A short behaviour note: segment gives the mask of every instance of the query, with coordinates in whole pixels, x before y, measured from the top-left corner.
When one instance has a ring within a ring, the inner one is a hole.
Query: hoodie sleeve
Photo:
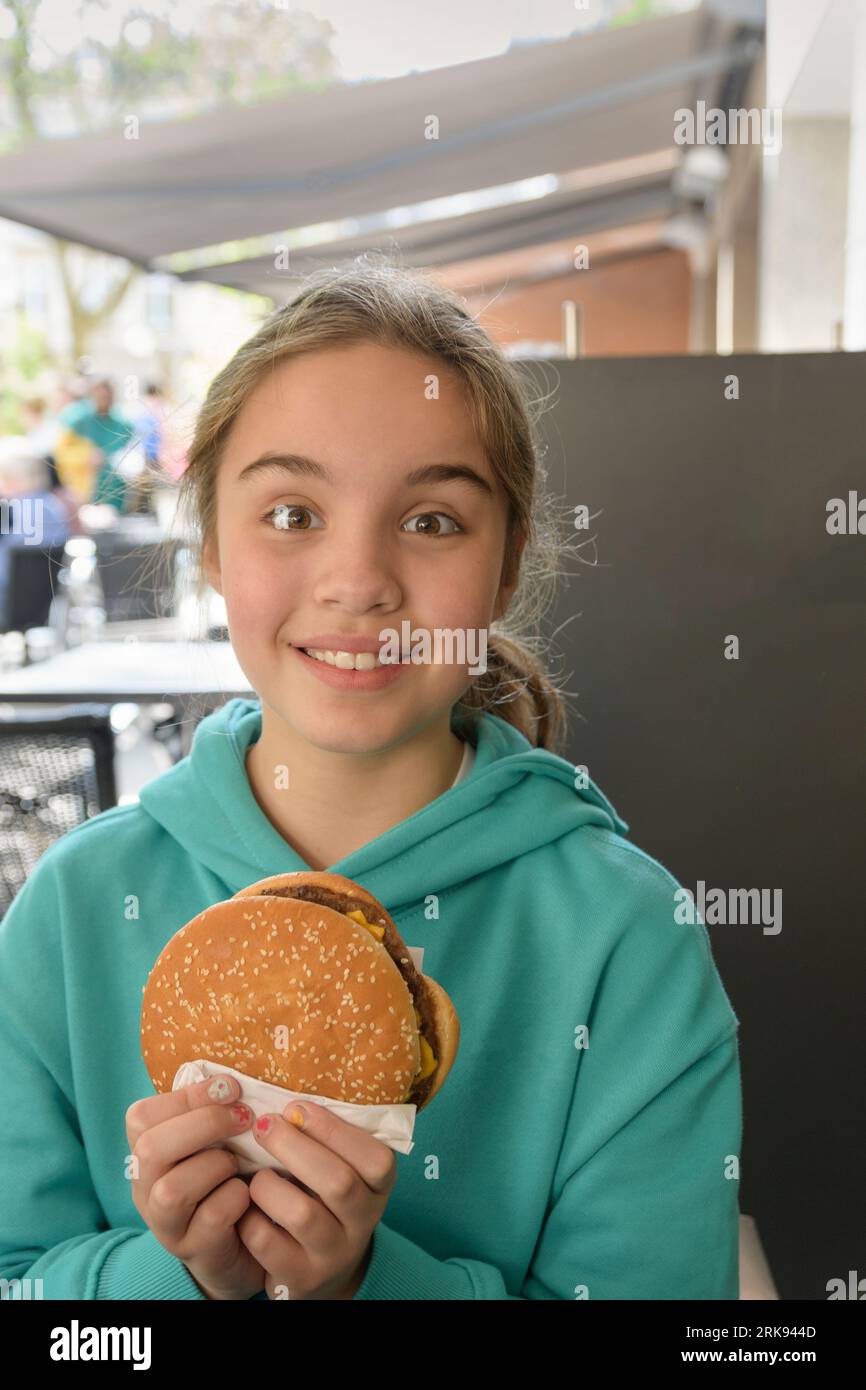
[[[0,924],[0,1110],[7,1117],[0,1136],[0,1279],[31,1281],[31,1297],[78,1300],[111,1299],[206,1299],[182,1262],[166,1250],[147,1227],[110,1228],[93,1185],[75,1107],[70,1065],[55,852],[52,846],[18,894]]]
[[[676,924],[674,917],[676,882],[660,865],[619,841],[620,882],[626,884],[616,943],[602,972],[590,1014],[589,1046],[581,1052],[547,1213],[520,1290],[508,1291],[498,1267],[458,1254],[441,1261],[383,1223],[375,1229],[370,1263],[355,1299],[458,1299],[737,1300],[739,1296],[739,1161],[742,1127],[738,1024],[714,964],[704,923]]]

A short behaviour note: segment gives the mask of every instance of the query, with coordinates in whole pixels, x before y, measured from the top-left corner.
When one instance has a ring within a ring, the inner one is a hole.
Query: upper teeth
[[[372,652],[360,652],[356,654],[344,651],[305,649],[308,655],[318,660],[323,661],[342,669],[373,670],[380,662],[378,656]]]

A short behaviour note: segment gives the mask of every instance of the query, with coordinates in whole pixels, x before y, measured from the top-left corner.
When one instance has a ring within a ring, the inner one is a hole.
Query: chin
[[[439,719],[446,717],[446,711],[438,708],[423,711],[414,706],[400,711],[383,712],[366,711],[363,715],[357,711],[330,718],[320,715],[314,719],[299,719],[288,718],[284,721],[293,728],[299,736],[312,746],[327,752],[358,755],[381,753],[397,747],[423,732]]]
[[[283,725],[309,744],[324,751],[355,753],[374,751],[383,745],[397,741],[394,714],[369,708],[363,712],[356,710],[337,711],[330,715],[322,710],[313,711],[299,693],[294,698],[283,689],[272,699],[265,690],[261,697],[262,702]]]

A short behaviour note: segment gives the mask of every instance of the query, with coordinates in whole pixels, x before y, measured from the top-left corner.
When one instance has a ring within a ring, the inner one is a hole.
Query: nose
[[[378,607],[391,612],[402,602],[402,586],[386,546],[373,534],[361,535],[359,527],[350,538],[335,536],[318,552],[319,567],[314,584],[313,598],[320,606],[338,605],[347,612],[362,613]]]

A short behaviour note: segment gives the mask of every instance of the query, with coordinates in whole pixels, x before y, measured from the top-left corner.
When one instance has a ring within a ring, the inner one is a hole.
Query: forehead
[[[224,446],[224,469],[234,477],[246,463],[266,450],[284,449],[339,463],[344,457],[356,466],[387,458],[471,457],[474,466],[492,480],[492,472],[472,420],[465,384],[447,363],[421,353],[366,342],[320,349],[278,362],[256,384],[236,416]]]

